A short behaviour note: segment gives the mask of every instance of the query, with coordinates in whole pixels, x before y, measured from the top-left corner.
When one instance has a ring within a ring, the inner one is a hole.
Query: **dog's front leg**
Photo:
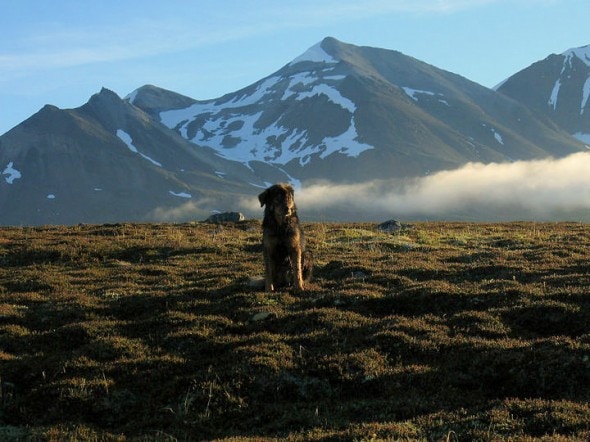
[[[294,290],[297,292],[300,292],[304,290],[302,271],[302,254],[301,249],[298,247],[292,251],[291,256],[291,261],[292,265]]]
[[[273,260],[270,251],[265,247],[263,251],[264,262],[265,266],[265,290],[269,292],[274,291],[274,283],[276,276],[276,266],[273,265]]]

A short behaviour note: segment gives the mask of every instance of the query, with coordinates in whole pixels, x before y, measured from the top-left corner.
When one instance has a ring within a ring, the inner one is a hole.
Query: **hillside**
[[[296,296],[286,291],[266,294],[248,286],[249,277],[262,273],[259,221],[248,221],[236,225],[186,224],[128,224],[0,229],[0,440],[270,440],[275,437],[290,440],[587,440],[590,435],[590,375],[589,232],[586,224],[549,223],[477,224],[421,223],[387,234],[370,224],[305,224],[317,267],[314,280],[306,292]]]

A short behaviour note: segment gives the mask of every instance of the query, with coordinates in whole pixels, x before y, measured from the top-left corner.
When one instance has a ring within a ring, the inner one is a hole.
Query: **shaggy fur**
[[[262,207],[265,207],[263,223],[263,252],[265,267],[265,287],[267,291],[273,291],[278,288],[292,284],[295,291],[303,291],[305,281],[310,279],[312,268],[311,255],[305,248],[305,238],[298,217],[294,197],[294,191],[291,185],[285,184],[277,184],[270,187],[263,192],[258,197]]]

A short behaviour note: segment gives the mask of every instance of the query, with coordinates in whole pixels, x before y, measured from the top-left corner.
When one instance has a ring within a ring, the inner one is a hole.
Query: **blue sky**
[[[49,104],[68,109],[80,106],[104,86],[123,97],[142,85],[153,84],[198,99],[215,98],[242,88],[274,72],[328,35],[352,44],[397,50],[426,62],[461,75],[490,88],[514,73],[551,54],[590,44],[590,0],[309,0],[291,1],[269,0],[99,0],[0,0],[0,135]]]

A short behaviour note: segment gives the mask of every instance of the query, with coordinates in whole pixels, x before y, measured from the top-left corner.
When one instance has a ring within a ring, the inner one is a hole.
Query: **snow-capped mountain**
[[[496,90],[546,115],[570,134],[587,144],[590,145],[590,45],[582,47],[570,49],[559,55],[553,54],[542,60],[531,65],[512,76],[496,87]]]
[[[187,108],[160,112],[160,119],[165,125],[178,131],[184,137],[197,144],[210,147],[216,150],[220,156],[247,164],[254,162],[263,162],[283,166],[295,160],[302,166],[306,165],[315,154],[322,160],[335,152],[354,157],[373,146],[359,141],[354,116],[357,106],[352,100],[342,95],[337,85],[346,79],[346,75],[335,73],[338,61],[327,54],[318,44],[289,64],[289,68],[312,60],[317,65],[311,70],[292,70],[287,75],[281,74],[274,75],[257,84],[254,88],[213,103],[195,103]],[[338,115],[338,126],[333,129],[324,126],[320,131],[310,125],[295,125],[297,117],[305,111],[306,99],[319,98],[315,111]],[[276,117],[262,125],[261,118]],[[199,120],[206,116],[202,125]]]
[[[419,177],[436,171],[452,169],[473,161],[487,163],[562,156],[586,149],[583,144],[546,118],[505,94],[488,89],[457,75],[437,68],[396,51],[350,45],[328,37],[274,73],[245,88],[214,100],[201,101],[153,86],[143,86],[122,99],[105,88],[80,108],[63,110],[48,105],[0,138],[0,225],[200,219],[213,210],[235,210],[244,197],[254,197],[269,183],[287,181],[304,186],[311,182],[360,183],[380,178]],[[555,95],[555,109],[560,112],[569,87],[563,79]],[[553,59],[557,72],[564,68],[564,58]],[[577,56],[571,56],[571,66],[578,67]],[[549,98],[556,85],[556,76],[550,86]]]
[[[264,174],[270,167],[290,181],[330,180],[351,182],[377,178],[421,176],[435,171],[457,167],[470,161],[509,161],[567,154],[581,149],[579,143],[537,118],[525,107],[497,93],[457,75],[447,72],[395,51],[344,44],[332,38],[326,38],[273,74],[244,89],[211,101],[191,101],[186,105],[169,105],[164,91],[156,90],[163,102],[155,107],[154,88],[141,88],[133,93],[129,100],[194,144],[211,148],[224,158],[246,165],[267,181]],[[149,109],[142,102],[151,102]]]

